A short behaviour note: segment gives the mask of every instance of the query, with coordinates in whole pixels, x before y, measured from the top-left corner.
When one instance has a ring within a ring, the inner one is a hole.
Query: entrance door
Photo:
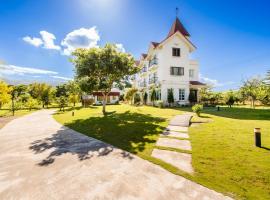
[[[194,89],[190,89],[190,93],[189,100],[191,103],[197,103],[198,99],[197,98],[198,90]]]

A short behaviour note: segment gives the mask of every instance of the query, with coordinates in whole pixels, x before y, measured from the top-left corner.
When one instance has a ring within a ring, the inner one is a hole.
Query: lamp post
[[[260,128],[254,128],[255,143],[255,146],[260,147],[261,147],[261,132]]]

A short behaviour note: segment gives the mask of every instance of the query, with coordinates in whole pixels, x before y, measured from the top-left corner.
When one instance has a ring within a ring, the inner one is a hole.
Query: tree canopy
[[[103,112],[105,115],[105,109],[107,96],[110,92],[112,88],[114,83],[118,83],[122,80],[127,78],[128,76],[132,75],[138,71],[138,69],[135,65],[134,58],[129,54],[118,51],[117,47],[112,44],[107,44],[103,47],[86,49],[77,49],[72,53],[73,57],[71,61],[75,66],[75,71],[76,75],[75,77],[78,81],[82,90],[82,91],[90,93],[94,91],[98,91],[102,92],[103,96]]]

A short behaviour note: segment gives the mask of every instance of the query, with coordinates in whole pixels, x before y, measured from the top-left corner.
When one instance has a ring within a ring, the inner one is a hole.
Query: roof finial
[[[178,16],[179,10],[177,6],[175,10],[176,14],[176,19]]]

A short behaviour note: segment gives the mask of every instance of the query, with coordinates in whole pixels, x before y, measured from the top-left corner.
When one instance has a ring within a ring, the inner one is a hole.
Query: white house
[[[198,90],[206,85],[199,81],[199,65],[197,61],[190,58],[191,53],[196,50],[195,46],[190,40],[190,35],[178,18],[176,18],[166,38],[160,42],[151,42],[149,46],[147,54],[142,54],[140,61],[138,61],[138,66],[141,70],[135,77],[134,86],[140,89],[140,91],[148,93],[148,103],[150,103],[150,93],[153,88],[155,88],[158,100],[162,100],[167,105],[168,90],[173,88],[174,100],[180,105],[184,105],[189,104],[189,95],[192,91],[197,100],[199,95]]]

